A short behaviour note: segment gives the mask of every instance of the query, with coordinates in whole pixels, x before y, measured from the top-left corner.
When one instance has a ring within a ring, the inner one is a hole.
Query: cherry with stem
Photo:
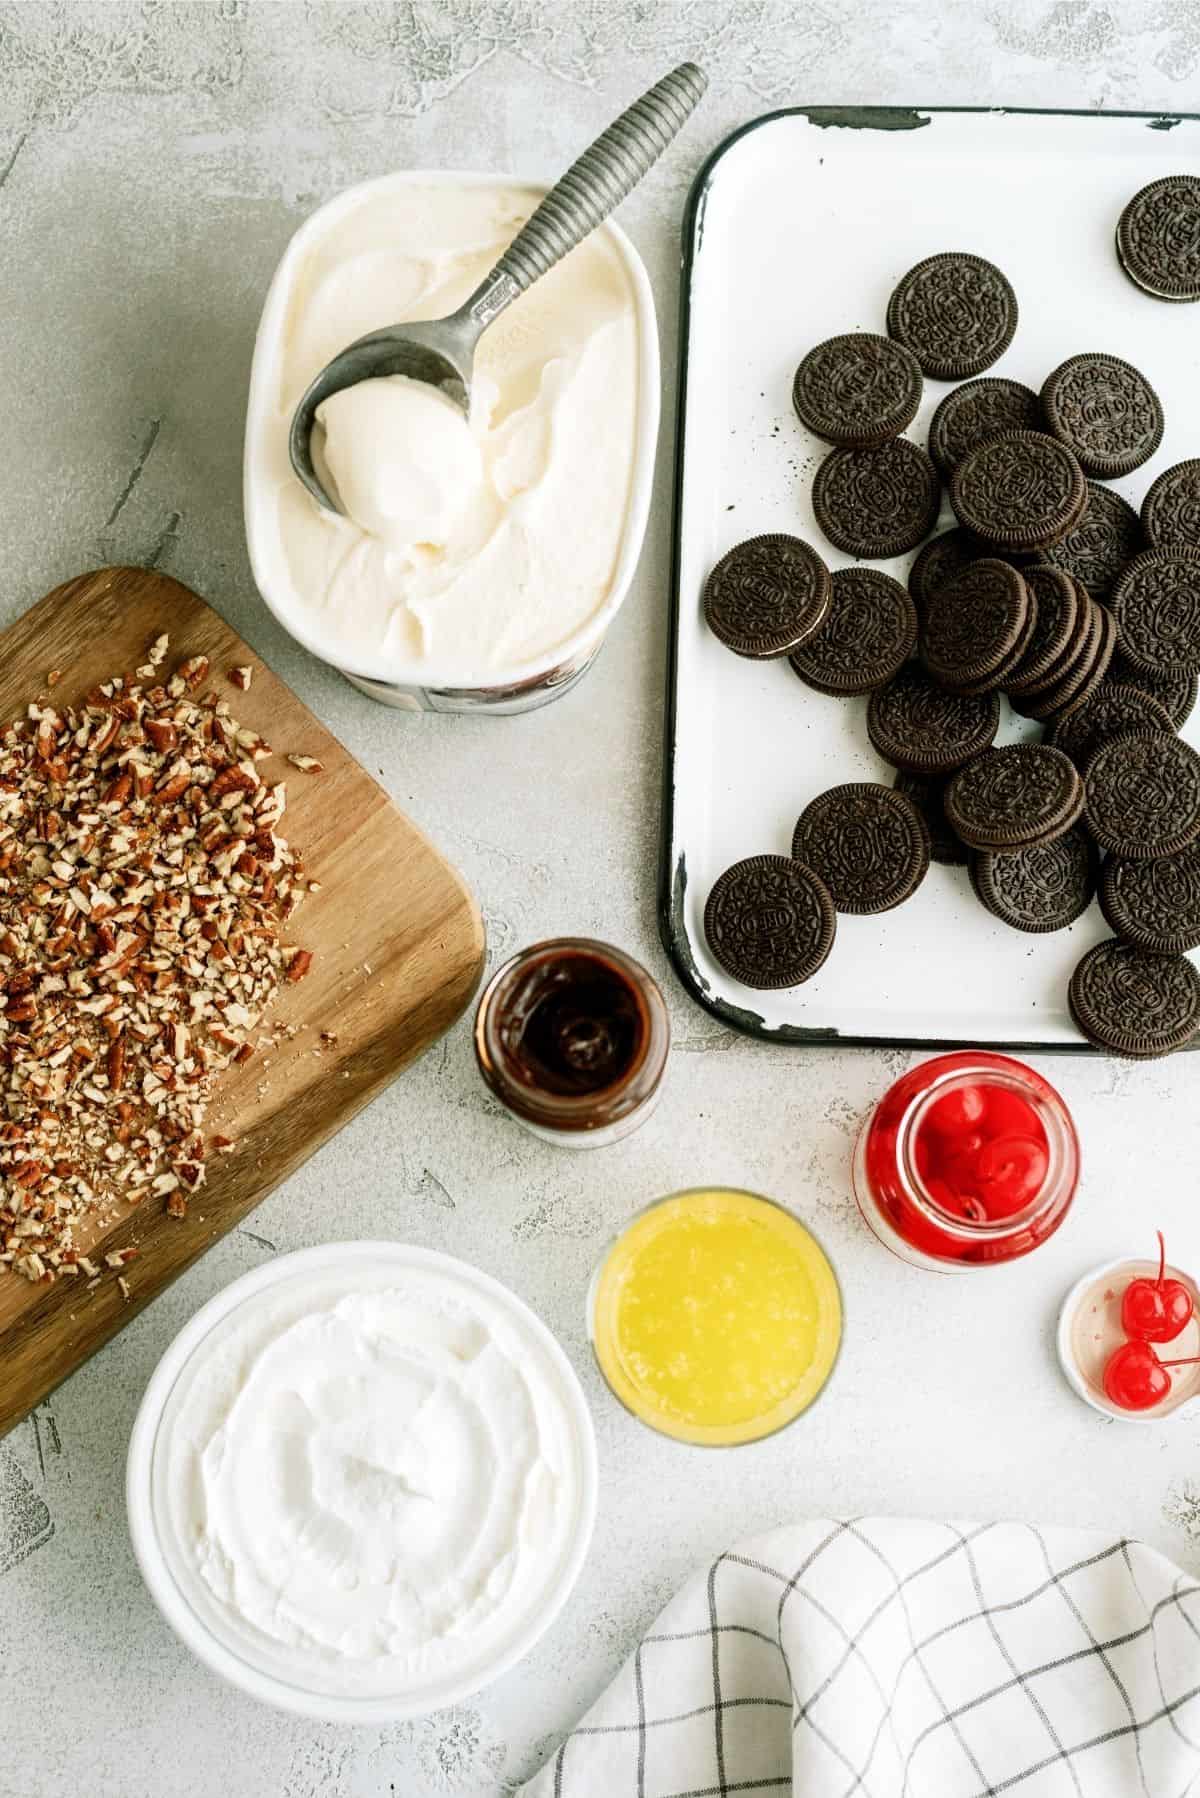
[[[1177,1338],[1191,1320],[1194,1310],[1192,1295],[1182,1281],[1165,1278],[1165,1243],[1162,1231],[1157,1231],[1160,1254],[1158,1273],[1154,1280],[1143,1276],[1132,1280],[1126,1288],[1121,1305],[1121,1321],[1127,1337],[1143,1343],[1167,1343]]]
[[[1124,1343],[1113,1352],[1105,1367],[1103,1381],[1105,1393],[1112,1403],[1120,1409],[1135,1411],[1149,1410],[1161,1402],[1171,1393],[1171,1368],[1200,1364],[1200,1355],[1161,1361],[1150,1344],[1134,1340]]]

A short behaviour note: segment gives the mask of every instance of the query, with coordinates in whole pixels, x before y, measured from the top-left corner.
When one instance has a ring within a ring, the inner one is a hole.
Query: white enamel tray
[[[997,262],[1017,289],[1021,321],[1013,344],[992,370],[1039,388],[1050,370],[1072,353],[1103,349],[1137,364],[1161,393],[1168,421],[1163,445],[1148,464],[1114,486],[1137,507],[1153,477],[1175,461],[1200,454],[1200,305],[1161,303],[1141,294],[1121,271],[1112,242],[1118,215],[1135,190],[1160,175],[1200,171],[1200,120],[1127,115],[938,110],[814,109],[766,116],[725,142],[698,177],[685,224],[673,632],[669,674],[660,917],[664,942],[690,994],[726,1023],[771,1040],[926,1046],[991,1045],[1040,1049],[1083,1049],[1066,1007],[1068,977],[1085,950],[1109,934],[1096,906],[1070,930],[1037,938],[993,921],[973,897],[965,870],[936,865],[911,901],[881,917],[839,916],[836,946],[822,971],[803,987],[767,994],[742,986],[717,967],[704,944],[703,909],[711,885],[727,865],[752,853],[788,853],[796,817],[814,796],[837,782],[894,778],[867,741],[864,700],[829,699],[804,686],[784,661],[757,663],[734,656],[704,628],[700,596],[709,569],[737,541],[764,532],[792,532],[813,541],[834,569],[850,560],[826,543],[811,513],[812,473],[828,448],[800,427],[791,406],[791,379],[802,354],[824,338],[853,329],[883,331],[887,298],[900,276],[924,256],[947,249],[970,250]],[[932,411],[949,387],[931,380],[909,435],[924,444]],[[1039,733],[1005,708],[999,743]],[[904,579],[913,557],[876,565]],[[1183,733],[1200,747],[1200,706]]]

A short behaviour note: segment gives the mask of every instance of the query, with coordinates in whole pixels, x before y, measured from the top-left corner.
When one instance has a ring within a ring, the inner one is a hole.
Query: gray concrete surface
[[[1051,1323],[1058,1296],[1085,1265],[1144,1245],[1160,1223],[1179,1258],[1197,1266],[1195,1062],[1136,1068],[1071,1059],[1052,1066],[1086,1136],[1088,1187],[1068,1230],[1009,1278],[935,1282],[894,1262],[861,1230],[847,1187],[847,1153],[861,1113],[906,1055],[777,1051],[730,1037],[681,996],[656,942],[654,904],[671,481],[671,431],[664,426],[652,525],[636,587],[599,664],[576,695],[530,718],[506,722],[394,716],[375,708],[285,639],[254,594],[243,547],[239,442],[256,314],[275,259],[302,216],[343,184],[405,165],[553,171],[643,85],[684,54],[699,54],[714,79],[703,113],[622,215],[648,262],[660,304],[670,420],[680,206],[699,162],[730,128],[765,108],[801,102],[983,103],[1175,110],[1196,104],[1200,14],[1193,1],[821,0],[433,4],[113,3],[0,4],[0,623],[61,579],[106,560],[153,561],[213,599],[459,864],[482,898],[494,957],[551,931],[600,932],[646,958],[671,993],[677,1046],[665,1102],[642,1134],[595,1157],[568,1157],[529,1140],[483,1103],[464,1024],[0,1446],[0,1798],[369,1797],[499,1793],[525,1775],[599,1689],[686,1569],[736,1536],[790,1516],[851,1510],[1026,1516],[1137,1532],[1200,1571],[1200,1445],[1193,1422],[1139,1432],[1104,1424],[1074,1400],[1052,1365]],[[368,1233],[402,1236],[474,1259],[532,1302],[566,1343],[594,1402],[603,1474],[595,1549],[573,1601],[535,1655],[478,1700],[414,1725],[357,1732],[292,1722],[228,1691],[177,1644],[142,1590],[124,1533],[121,1466],[131,1417],[157,1356],[198,1303],[275,1250]],[[583,1321],[585,1279],[608,1234],[640,1203],[671,1188],[711,1178],[777,1193],[816,1223],[844,1279],[848,1335],[835,1386],[805,1424],[758,1448],[706,1456],[655,1440],[609,1402],[589,1364]]]

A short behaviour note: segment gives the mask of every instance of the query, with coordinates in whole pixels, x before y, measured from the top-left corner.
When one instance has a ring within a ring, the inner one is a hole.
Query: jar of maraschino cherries
[[[856,1147],[853,1170],[854,1192],[865,1220],[884,1245],[915,1265],[946,1273],[1004,1263],[1029,1253],[1058,1229],[1075,1195],[1080,1164],[1078,1139],[1069,1112],[1057,1091],[1033,1069],[1008,1057],[985,1051],[963,1051],[922,1062],[892,1086],[868,1118]]]

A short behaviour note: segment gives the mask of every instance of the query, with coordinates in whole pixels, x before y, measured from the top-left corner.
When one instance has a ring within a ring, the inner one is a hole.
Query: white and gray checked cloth
[[[1132,1798],[1181,1798],[1200,1789],[1200,1586],[1158,1553],[1135,1541],[1015,1524],[981,1525],[860,1519],[812,1522],[780,1529],[724,1553],[675,1596],[613,1684],[524,1792],[525,1798],[722,1798],[735,1794],[790,1792],[797,1798]]]

